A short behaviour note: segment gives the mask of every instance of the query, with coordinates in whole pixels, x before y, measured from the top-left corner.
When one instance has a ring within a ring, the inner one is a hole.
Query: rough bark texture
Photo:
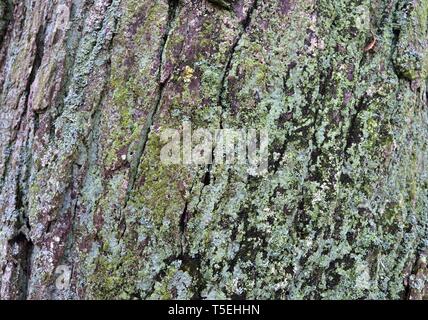
[[[0,297],[4,299],[167,299],[172,298],[355,299],[421,299],[428,296],[426,257],[428,253],[428,127],[427,88],[428,62],[428,0],[243,0],[229,1],[181,0],[0,0]],[[179,128],[183,120],[190,120],[193,127],[269,129],[269,174],[257,178],[249,175],[241,165],[215,165],[207,167],[164,165],[159,161],[161,128]],[[72,278],[68,286],[57,286],[58,266],[69,266]]]

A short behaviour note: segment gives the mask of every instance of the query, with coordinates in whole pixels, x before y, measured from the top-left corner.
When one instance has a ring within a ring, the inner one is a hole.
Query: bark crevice
[[[241,25],[241,29],[232,46],[229,53],[226,63],[225,68],[220,84],[217,104],[221,107],[221,112],[219,122],[220,120],[220,129],[224,129],[223,122],[223,116],[225,111],[227,107],[224,101],[226,92],[226,85],[227,79],[230,73],[234,56],[237,50],[237,48],[240,43],[242,38],[247,31],[247,30],[250,25],[253,15],[254,11],[256,11],[258,6],[258,0],[254,0],[249,8],[246,16]]]
[[[124,207],[127,207],[131,192],[132,192],[137,178],[139,167],[140,166],[153,124],[162,102],[163,95],[165,88],[170,76],[165,79],[162,79],[162,73],[164,62],[164,54],[173,25],[175,19],[178,14],[179,8],[179,0],[168,0],[168,15],[164,33],[162,39],[159,52],[159,65],[157,73],[158,91],[156,101],[154,107],[150,110],[145,124],[143,128],[140,140],[136,148],[134,159],[131,164],[129,175],[129,183],[125,199]]]

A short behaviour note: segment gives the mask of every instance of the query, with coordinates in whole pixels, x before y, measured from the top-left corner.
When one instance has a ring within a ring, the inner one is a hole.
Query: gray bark
[[[279,299],[426,299],[428,295],[428,274],[426,262],[428,244],[427,93],[428,57],[427,52],[428,0],[247,0],[225,1],[189,0],[0,0],[0,299],[216,299],[220,298]],[[166,165],[159,161],[161,128],[179,128],[185,119],[195,128],[267,129],[269,133],[269,170],[265,176],[250,176],[245,166],[237,164],[204,166]]]

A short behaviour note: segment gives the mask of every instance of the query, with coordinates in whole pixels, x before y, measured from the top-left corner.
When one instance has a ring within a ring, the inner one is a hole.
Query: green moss
[[[96,265],[94,273],[88,278],[88,288],[91,298],[96,299],[130,299],[138,295],[135,286],[135,279],[137,275],[134,270],[137,270],[138,260],[134,252],[129,252],[123,255],[118,253],[114,254],[103,250],[96,261]]]

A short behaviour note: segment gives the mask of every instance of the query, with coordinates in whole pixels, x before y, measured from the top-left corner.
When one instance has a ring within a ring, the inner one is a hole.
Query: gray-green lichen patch
[[[397,43],[395,44],[396,48],[394,56],[394,63],[396,68],[400,75],[410,80],[421,79],[426,79],[428,75],[428,54],[427,31],[428,1],[417,1],[413,2],[405,1],[400,1],[397,5],[395,35]]]

